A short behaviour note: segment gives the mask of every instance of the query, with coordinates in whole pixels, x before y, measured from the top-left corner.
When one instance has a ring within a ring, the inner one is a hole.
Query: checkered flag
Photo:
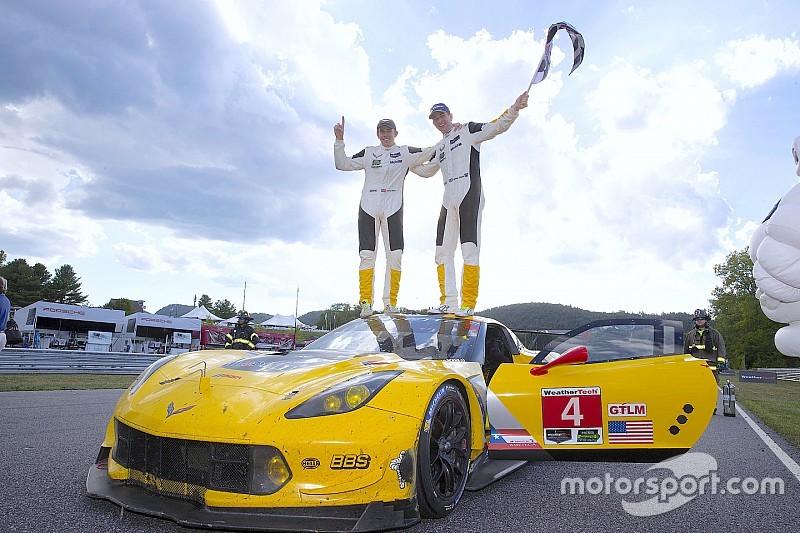
[[[570,24],[564,21],[550,25],[545,45],[545,49],[536,71],[534,74],[528,89],[533,85],[543,81],[547,76],[550,66],[550,58],[553,40],[557,31],[561,29],[566,30],[573,44],[574,54],[573,65],[569,74],[575,71],[582,62],[584,57],[585,43],[582,35]]]

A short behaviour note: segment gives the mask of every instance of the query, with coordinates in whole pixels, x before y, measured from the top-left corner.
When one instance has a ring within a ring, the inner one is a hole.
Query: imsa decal
[[[366,454],[336,454],[331,457],[330,469],[337,470],[367,469],[370,465],[371,457]]]

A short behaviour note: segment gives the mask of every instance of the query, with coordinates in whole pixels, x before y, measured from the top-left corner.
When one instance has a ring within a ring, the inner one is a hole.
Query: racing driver
[[[341,123],[334,126],[335,141],[334,146],[334,157],[336,169],[345,171],[365,170],[365,178],[360,203],[358,222],[360,265],[359,270],[359,294],[360,316],[365,317],[373,314],[373,288],[378,234],[382,234],[386,255],[386,265],[383,298],[384,313],[396,313],[401,273],[401,262],[404,245],[403,232],[403,191],[405,178],[410,168],[417,166],[431,158],[434,152],[432,146],[425,149],[395,145],[395,139],[398,134],[394,120],[382,118],[377,125],[377,135],[381,145],[367,147],[349,158],[345,154],[344,131],[344,115]]]
[[[429,118],[443,137],[434,147],[436,152],[433,159],[419,168],[412,168],[413,172],[425,177],[433,176],[441,167],[444,186],[443,201],[437,226],[435,259],[440,290],[440,305],[428,309],[431,314],[454,313],[459,316],[473,315],[478,295],[481,216],[484,204],[479,161],[481,143],[507,131],[519,115],[519,111],[528,106],[528,92],[524,91],[501,116],[489,123],[469,122],[459,129],[454,128],[452,113],[445,103],[436,103],[430,110]],[[455,277],[454,255],[459,240],[461,244],[463,263],[461,291],[461,308],[458,307],[458,292]]]

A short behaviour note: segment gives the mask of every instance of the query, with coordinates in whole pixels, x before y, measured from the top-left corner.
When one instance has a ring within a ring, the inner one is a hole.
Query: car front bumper
[[[279,508],[212,508],[191,501],[168,497],[112,479],[108,476],[106,460],[102,460],[91,466],[86,481],[87,492],[90,497],[109,500],[130,511],[168,519],[185,526],[252,531],[305,531],[340,532],[379,531],[407,527],[419,522],[420,516],[415,498],[391,502],[375,502],[359,505],[293,507]]]

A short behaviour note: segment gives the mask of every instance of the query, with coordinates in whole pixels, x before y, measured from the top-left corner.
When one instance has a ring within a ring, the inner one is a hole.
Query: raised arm
[[[490,123],[481,124],[476,136],[478,142],[482,142],[491,139],[508,130],[513,123],[518,118],[520,110],[528,106],[528,92],[526,91],[519,95],[513,104],[496,119]],[[471,130],[475,125],[472,123],[469,126]],[[471,133],[475,133],[473,130]]]
[[[344,141],[344,132],[345,118],[343,115],[342,118],[341,123],[337,123],[333,128],[336,140]]]
[[[344,131],[345,117],[342,115],[342,122],[336,124],[333,129],[335,134],[334,153],[335,168],[339,170],[349,171],[356,170],[364,170],[363,160],[365,151],[363,150],[351,158],[347,156],[345,152]]]

